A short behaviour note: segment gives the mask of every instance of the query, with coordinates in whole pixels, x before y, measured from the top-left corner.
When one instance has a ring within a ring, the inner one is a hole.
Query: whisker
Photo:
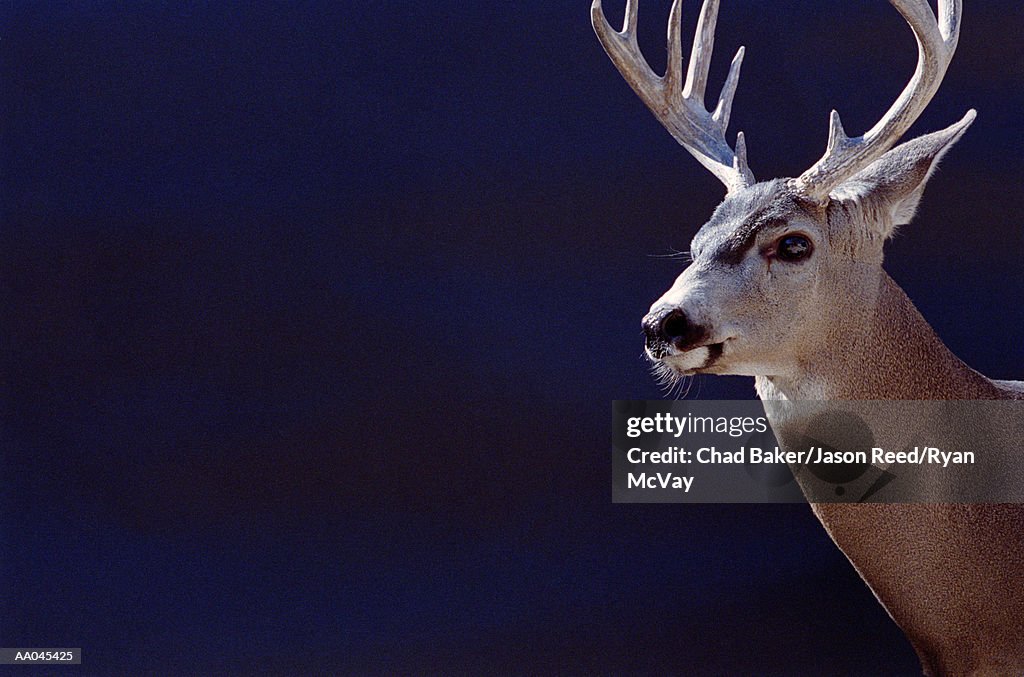
[[[693,257],[691,251],[680,251],[670,247],[670,253],[664,254],[648,254],[648,256],[652,258],[671,259],[680,259],[688,263],[693,262]]]

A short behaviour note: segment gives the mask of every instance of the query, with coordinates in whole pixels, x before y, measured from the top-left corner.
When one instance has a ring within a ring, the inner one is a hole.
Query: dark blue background
[[[621,80],[591,33],[588,2],[6,2],[0,9],[3,360],[0,480],[0,646],[84,646],[84,672],[449,672],[914,673],[917,662],[901,635],[804,507],[616,505],[610,504],[609,401],[661,397],[642,360],[638,319],[678,272],[680,262],[652,256],[683,248],[723,194],[720,185],[675,144]],[[919,217],[891,246],[887,266],[958,355],[989,375],[1022,378],[1024,228],[1020,215],[1023,15],[1017,2],[967,0],[960,50],[940,93],[913,132],[936,130],[977,106],[980,118],[934,177]],[[916,57],[908,29],[886,2],[725,0],[711,90],[714,95],[737,45],[749,47],[731,128],[746,130],[754,172],[761,178],[797,174],[824,151],[829,108],[838,107],[851,134],[873,125],[908,79]],[[660,69],[668,0],[648,0],[641,8],[641,44]],[[691,397],[752,397],[750,379],[706,378]],[[688,36],[698,3],[685,5]]]

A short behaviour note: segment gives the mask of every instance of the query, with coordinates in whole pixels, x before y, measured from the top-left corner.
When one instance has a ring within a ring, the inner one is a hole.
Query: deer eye
[[[795,262],[803,260],[809,257],[812,252],[813,247],[809,239],[802,235],[788,235],[779,239],[776,244],[775,249],[776,257],[780,260],[788,262]]]

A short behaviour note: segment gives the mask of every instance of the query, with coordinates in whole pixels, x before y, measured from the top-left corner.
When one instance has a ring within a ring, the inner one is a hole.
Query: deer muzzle
[[[660,308],[652,311],[645,316],[642,321],[647,352],[654,359],[662,359],[667,356],[705,346],[710,333],[703,326],[693,321],[681,308]]]

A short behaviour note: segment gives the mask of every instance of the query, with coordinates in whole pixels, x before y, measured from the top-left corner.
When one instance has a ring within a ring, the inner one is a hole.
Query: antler
[[[816,200],[825,200],[832,189],[882,155],[893,146],[921,114],[939,88],[957,46],[962,6],[961,0],[938,0],[939,16],[938,22],[927,0],[889,0],[913,29],[918,47],[918,63],[914,74],[904,90],[879,122],[861,137],[847,138],[837,111],[832,111],[827,149],[823,157],[794,181],[795,185]]]
[[[731,192],[753,184],[756,180],[747,165],[745,141],[742,132],[737,134],[735,153],[730,147],[725,136],[744,52],[741,46],[733,60],[715,111],[711,113],[705,107],[704,98],[713,47],[715,27],[719,4],[718,0],[704,0],[693,45],[685,84],[682,83],[681,24],[681,0],[674,0],[668,23],[668,62],[665,75],[661,77],[655,74],[639,50],[636,34],[638,0],[627,0],[625,21],[621,32],[616,32],[607,21],[600,0],[594,0],[591,9],[593,27],[606,52],[625,79],[675,139],[705,167],[724,183]]]

